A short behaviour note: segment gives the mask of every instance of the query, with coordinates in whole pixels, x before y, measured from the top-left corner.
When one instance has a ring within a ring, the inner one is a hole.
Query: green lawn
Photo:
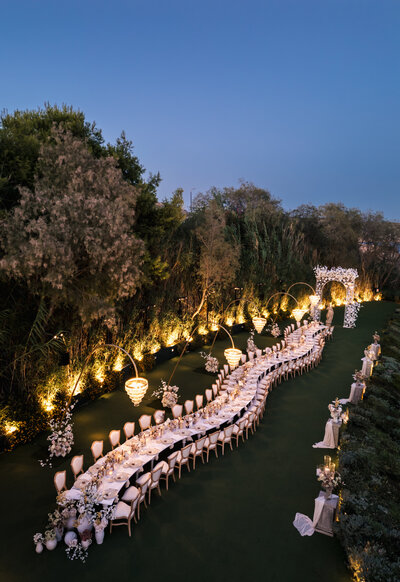
[[[145,580],[152,582],[158,575],[167,581],[239,581],[251,579],[273,582],[341,582],[350,580],[344,561],[344,555],[337,540],[320,535],[302,538],[292,524],[296,511],[311,515],[319,488],[315,475],[315,469],[325,451],[312,449],[312,444],[322,439],[330,401],[337,396],[347,398],[354,368],[360,368],[364,347],[372,341],[372,333],[381,327],[396,307],[393,303],[372,303],[361,308],[356,330],[341,329],[343,311],[336,310],[334,340],[326,345],[321,365],[309,373],[279,385],[268,398],[266,412],[257,432],[238,448],[188,474],[184,470],[182,479],[167,492],[163,487],[161,499],[154,495],[149,510],[145,510],[130,539],[124,527],[116,529],[110,537],[107,533],[103,546],[91,546],[87,563],[69,561],[62,547],[36,556],[32,540],[33,533],[43,530],[48,512],[54,507],[55,493],[52,479],[55,470],[68,468],[69,486],[72,482],[68,459],[61,462],[53,469],[42,469],[37,461],[45,452],[45,436],[0,457],[2,513],[0,556],[0,582],[44,581]],[[75,415],[76,442],[73,453],[84,452],[87,466],[91,458],[89,447],[93,439],[106,438],[110,429],[122,427],[126,420],[135,420],[144,412],[153,411],[154,400],[149,393],[159,385],[160,377],[167,379],[174,363],[174,359],[161,365],[147,375],[150,386],[148,395],[140,407],[134,408],[123,390],[109,394],[82,408]],[[181,403],[211,384],[210,377],[200,371],[203,361],[197,354],[188,354],[183,360],[173,381],[182,389]],[[221,361],[226,342],[219,341],[215,350]],[[244,347],[248,335],[243,333],[236,336],[239,347]],[[273,341],[256,335],[256,340],[260,347]]]

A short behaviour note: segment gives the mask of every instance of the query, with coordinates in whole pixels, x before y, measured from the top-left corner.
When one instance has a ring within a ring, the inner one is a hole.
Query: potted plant
[[[100,514],[102,513],[98,512],[96,518],[94,522],[95,535],[96,543],[100,545],[101,544],[103,543],[104,537],[104,531],[107,525],[107,519]]]

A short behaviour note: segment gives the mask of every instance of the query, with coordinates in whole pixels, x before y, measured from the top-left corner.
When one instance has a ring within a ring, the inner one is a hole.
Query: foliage
[[[340,461],[340,470],[346,486],[343,490],[338,527],[338,533],[348,555],[350,565],[356,580],[364,580],[368,582],[394,582],[400,579],[400,399],[400,359],[383,356],[375,369],[374,374],[369,381],[365,399],[358,405],[353,407],[341,440]],[[383,333],[382,350],[386,354],[387,331],[400,322],[400,316],[397,314],[394,322],[389,323],[387,330]],[[400,337],[396,343],[400,347]]]

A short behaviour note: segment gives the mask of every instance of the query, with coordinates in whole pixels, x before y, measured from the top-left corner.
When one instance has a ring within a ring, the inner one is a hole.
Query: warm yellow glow
[[[99,383],[103,383],[105,379],[105,369],[99,366],[96,371],[95,374],[95,378]]]
[[[244,315],[240,314],[239,316],[238,314],[237,320],[237,324],[241,324],[245,323],[246,319],[245,321]]]
[[[232,327],[235,321],[233,317],[232,316],[228,316],[225,318],[225,322],[228,327]]]
[[[14,422],[8,422],[8,421],[4,423],[4,430],[6,434],[12,434],[18,430],[18,423]]]
[[[218,331],[219,327],[214,322],[211,326],[211,331],[216,332],[214,331]]]
[[[309,295],[309,299],[311,306],[315,307],[318,303],[320,299],[320,296],[318,295]]]
[[[354,579],[355,582],[365,582],[365,578],[363,575],[363,571],[362,564],[358,557],[357,557],[353,555],[349,555],[349,561],[350,567],[353,573]]]
[[[41,401],[41,405],[43,409],[47,412],[51,412],[55,407],[50,397],[46,397],[48,398],[42,398]]]
[[[280,307],[282,311],[286,311],[288,310],[288,306],[289,302],[287,295],[285,295],[281,300],[281,302]]]
[[[208,334],[208,330],[207,329],[204,325],[200,325],[198,329],[198,333],[201,335],[206,335]]]
[[[115,362],[114,361],[113,371],[118,372],[120,372],[121,371],[123,367],[124,357],[122,353],[120,352],[118,352]]]
[[[134,406],[138,406],[142,400],[148,388],[148,381],[144,378],[136,377],[138,378],[134,378],[128,379],[125,383],[125,389]]]
[[[151,345],[150,349],[150,353],[154,354],[158,352],[159,351],[161,347],[159,343],[155,343]],[[143,355],[142,358],[143,360]]]
[[[178,328],[176,328],[170,332],[166,340],[166,346],[169,347],[170,347],[176,344],[179,338],[180,334],[180,332]]]
[[[382,299],[382,295],[381,293],[377,293],[376,295],[375,293],[374,300],[377,301],[381,301]]]
[[[80,373],[76,371],[76,373],[70,376],[69,375],[67,386],[67,391],[70,395],[74,389],[76,383],[78,379]],[[81,385],[81,381],[80,380],[74,392],[74,395],[81,393],[82,389]]]

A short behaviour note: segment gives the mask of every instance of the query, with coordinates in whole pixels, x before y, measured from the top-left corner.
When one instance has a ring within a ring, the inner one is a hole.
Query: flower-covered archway
[[[359,303],[354,300],[355,288],[355,281],[358,276],[357,270],[350,268],[346,269],[341,267],[329,268],[325,266],[316,266],[314,270],[316,278],[316,293],[322,300],[322,294],[324,286],[331,281],[341,282],[346,287],[346,297],[344,319],[343,328],[354,328],[357,318],[359,307]],[[320,319],[320,310],[316,310],[316,319]]]

